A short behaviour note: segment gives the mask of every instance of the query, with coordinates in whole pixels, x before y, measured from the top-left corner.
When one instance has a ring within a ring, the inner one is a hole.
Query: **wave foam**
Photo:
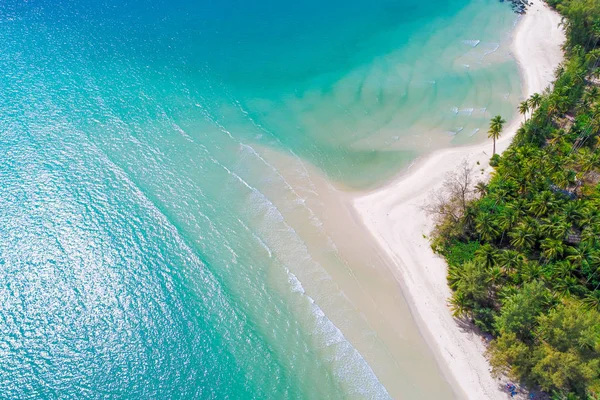
[[[379,381],[376,375],[362,356],[345,337],[339,328],[328,318],[324,312],[316,303],[313,298],[307,295],[299,279],[290,271],[286,268],[289,282],[293,292],[301,294],[310,306],[315,324],[315,336],[323,347],[334,351],[334,356],[329,360],[333,362],[335,376],[349,386],[350,395],[373,399],[390,399],[391,397],[385,388]]]
[[[468,45],[472,47],[475,47],[480,44],[481,41],[479,40],[462,40],[462,43]]]
[[[500,45],[500,44],[495,43],[497,44],[494,44],[494,48],[491,50],[485,52],[481,59],[482,60],[488,55],[494,53],[499,49]]]

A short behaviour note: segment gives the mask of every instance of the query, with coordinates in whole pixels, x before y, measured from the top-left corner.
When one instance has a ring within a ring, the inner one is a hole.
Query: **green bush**
[[[453,240],[451,244],[447,246],[443,253],[447,261],[450,266],[459,266],[470,260],[473,260],[475,252],[479,249],[480,243],[477,241],[462,242],[457,240]]]
[[[494,154],[490,159],[490,163],[489,161],[490,166],[495,167],[497,167],[499,163],[500,159],[500,155],[498,154]]]

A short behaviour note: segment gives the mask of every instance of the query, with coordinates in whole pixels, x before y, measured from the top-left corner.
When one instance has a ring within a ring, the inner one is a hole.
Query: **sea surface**
[[[354,227],[338,228],[345,215],[332,216],[332,189],[359,190],[375,187],[434,149],[484,140],[488,118],[500,113],[509,120],[520,97],[520,79],[508,43],[517,18],[508,5],[494,0],[301,0],[1,0],[0,5],[0,397],[9,399],[58,398],[344,399],[375,398],[440,399],[455,396],[419,330],[387,266]]]

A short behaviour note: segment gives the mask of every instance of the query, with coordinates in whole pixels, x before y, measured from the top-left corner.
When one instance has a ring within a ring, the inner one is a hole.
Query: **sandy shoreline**
[[[470,399],[504,399],[508,397],[502,390],[502,383],[491,376],[490,367],[484,356],[485,347],[480,337],[462,329],[452,317],[447,304],[450,293],[446,280],[446,266],[443,260],[432,252],[426,236],[432,228],[431,223],[419,206],[425,203],[430,192],[441,184],[447,172],[453,171],[462,160],[467,159],[474,164],[479,161],[481,165],[476,168],[487,168],[492,146],[491,141],[478,145],[438,151],[416,164],[398,178],[378,189],[354,198],[353,203],[356,215],[395,264],[394,274],[404,289],[404,293],[424,335],[430,343],[442,368],[457,391]],[[565,37],[559,27],[560,16],[551,10],[540,0],[533,0],[533,4],[519,22],[513,34],[512,51],[519,65],[523,83],[523,96],[527,97],[536,92],[541,92],[553,81],[553,73],[562,59],[561,45]],[[521,122],[521,118],[516,118],[505,128],[503,137],[497,142],[497,150],[501,152],[507,148]]]

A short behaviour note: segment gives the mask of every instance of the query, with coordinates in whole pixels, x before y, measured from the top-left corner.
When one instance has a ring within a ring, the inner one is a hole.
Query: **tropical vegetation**
[[[528,387],[540,389],[559,399],[600,399],[600,76],[600,0],[546,0],[564,16],[563,24],[567,35],[565,47],[566,61],[557,69],[554,89],[534,95],[519,105],[519,111],[526,117],[511,145],[501,156],[495,155],[491,163],[495,168],[490,181],[475,184],[471,168],[465,165],[447,181],[429,209],[439,217],[431,246],[448,260],[448,283],[453,291],[451,306],[456,316],[469,319],[480,329],[494,335],[489,350],[491,362],[496,372],[505,373]],[[490,125],[490,135],[495,141],[502,128],[503,119],[496,116]]]

